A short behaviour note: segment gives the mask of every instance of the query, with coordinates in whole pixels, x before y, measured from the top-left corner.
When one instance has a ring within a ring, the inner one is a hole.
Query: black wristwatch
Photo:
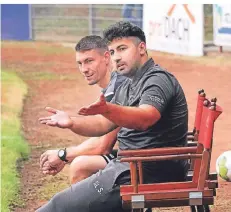
[[[68,160],[66,158],[67,151],[66,153],[66,148],[64,149],[60,149],[58,152],[58,157],[63,161],[68,162]]]

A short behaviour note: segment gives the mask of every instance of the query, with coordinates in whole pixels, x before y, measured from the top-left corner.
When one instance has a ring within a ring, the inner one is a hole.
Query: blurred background
[[[74,42],[84,36],[91,34],[98,34],[100,35],[105,28],[114,23],[125,19],[134,22],[139,26],[142,27],[143,18],[142,20],[143,5],[124,5],[120,4],[116,5],[107,4],[103,5],[92,4],[86,5],[83,4],[79,5],[51,5],[47,4],[45,5],[39,4],[41,5],[2,5],[2,10],[3,14],[2,18],[3,28],[2,33],[3,39],[8,39],[12,38],[4,29],[4,25],[8,25],[10,20],[6,17],[8,16],[13,22],[13,18],[22,19],[21,24],[24,20],[25,27],[23,28],[30,32],[25,36],[18,37],[18,39],[27,39],[51,41],[57,41]]]
[[[164,12],[160,15],[159,11],[163,10],[163,4],[153,4],[149,5],[135,4],[120,4],[116,5],[112,4],[82,4],[78,5],[70,4],[46,4],[26,5],[2,5],[2,17],[1,15],[2,25],[2,40],[24,40],[47,41],[76,42],[83,36],[93,34],[102,35],[102,31],[107,27],[112,24],[119,21],[126,20],[135,24],[144,29],[145,33],[148,34],[148,30],[145,26],[152,18],[153,14],[158,13],[159,17],[164,16]],[[215,35],[214,27],[218,27],[217,19],[221,19],[221,21],[226,21],[230,25],[230,5],[218,5],[207,4],[199,6],[200,11],[199,16],[201,16],[199,23],[202,26],[198,33],[203,33],[203,46],[205,47],[205,51],[209,50],[213,50]],[[172,21],[179,21],[179,17],[182,21],[185,16],[185,10],[183,13],[178,10],[175,14],[180,13],[180,17],[178,14],[178,20],[169,20]],[[147,10],[156,11],[151,15]],[[226,41],[225,49],[230,50],[226,46],[230,46]],[[169,9],[173,4],[167,4]],[[223,12],[223,18],[217,16],[218,13],[221,17]],[[193,7],[192,14],[195,10]],[[197,17],[199,13],[195,13]],[[228,12],[223,11],[228,9]],[[219,51],[223,50],[221,47]]]

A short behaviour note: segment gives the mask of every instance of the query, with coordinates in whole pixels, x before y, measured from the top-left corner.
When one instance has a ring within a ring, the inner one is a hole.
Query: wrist
[[[74,127],[74,120],[71,118],[70,117],[71,122],[70,120],[70,124],[68,128],[68,129],[72,130]]]
[[[78,152],[80,151],[76,150],[76,148],[72,147],[69,148],[66,148],[66,153],[67,151],[66,156],[67,161],[68,159],[68,163],[71,163],[75,158],[79,156]]]
[[[67,157],[67,153],[66,148],[62,149],[59,149],[58,151],[58,155],[59,159],[65,162],[68,162]]]
[[[102,114],[100,115],[106,115],[110,114],[111,110],[111,108],[112,104],[108,102],[106,102],[105,107]]]

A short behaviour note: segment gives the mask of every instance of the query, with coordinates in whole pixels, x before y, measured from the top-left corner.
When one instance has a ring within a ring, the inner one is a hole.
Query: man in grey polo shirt
[[[184,146],[186,142],[188,119],[188,111],[185,96],[179,83],[174,76],[153,62],[153,60],[148,58],[146,47],[146,42],[144,32],[138,27],[128,22],[119,22],[107,29],[104,33],[104,38],[107,40],[112,59],[116,63],[118,72],[129,78],[117,89],[115,96],[110,103],[106,102],[104,95],[101,95],[98,101],[87,107],[80,108],[79,114],[84,117],[78,117],[74,120],[65,120],[57,114],[47,117],[41,118],[40,123],[58,127],[63,127],[65,122],[65,127],[80,135],[97,136],[107,133],[119,126],[122,127],[118,134],[119,148],[123,150],[126,149],[146,149],[156,147],[166,147]],[[104,169],[88,178],[57,194],[44,206],[37,211],[79,211],[83,212],[92,211],[111,211],[115,212],[122,211],[121,199],[119,193],[119,185],[130,183],[130,175],[128,163],[121,163],[116,160],[112,160]],[[144,182],[159,182],[183,180],[186,176],[187,166],[187,161],[169,161],[167,162],[145,163],[144,170]]]
[[[40,158],[40,166],[43,173],[50,175],[56,175],[62,170],[67,163],[70,164],[69,175],[70,183],[73,184],[86,178],[97,172],[99,169],[103,169],[111,160],[117,157],[117,150],[113,148],[117,139],[117,133],[119,129],[116,129],[111,132],[101,137],[93,137],[88,139],[79,145],[70,147],[53,150],[48,150],[43,153]],[[76,45],[75,49],[76,51],[76,61],[80,71],[89,85],[97,85],[101,88],[107,102],[110,102],[114,96],[117,88],[123,83],[126,78],[125,76],[118,74],[118,72],[112,71],[113,67],[112,66],[110,55],[107,45],[103,39],[100,36],[92,35],[83,37]],[[68,115],[63,111],[61,112],[65,115]]]

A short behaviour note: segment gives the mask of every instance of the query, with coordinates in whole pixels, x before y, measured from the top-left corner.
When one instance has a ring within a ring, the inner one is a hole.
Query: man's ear
[[[142,55],[146,54],[146,43],[144,42],[140,42],[138,47],[140,52],[140,55]]]
[[[104,53],[104,57],[106,64],[109,64],[111,62],[111,58],[110,53],[109,51],[105,51]]]

